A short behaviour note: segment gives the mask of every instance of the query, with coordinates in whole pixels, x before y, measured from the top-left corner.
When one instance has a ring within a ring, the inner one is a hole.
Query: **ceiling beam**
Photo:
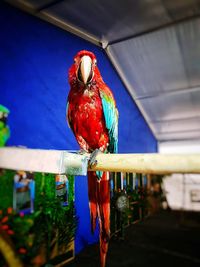
[[[48,14],[49,13],[44,11],[46,10],[42,8],[41,11],[33,8],[31,5],[28,5],[20,1],[21,2],[18,2],[10,0],[5,0],[3,1],[25,12],[37,17],[54,25],[66,31],[71,33],[88,41],[102,48],[102,44],[100,40],[93,35],[88,33],[82,29],[79,28],[73,25],[68,22],[62,20],[52,15]],[[62,0],[59,0],[52,2],[52,6],[53,5],[61,1],[64,1]]]
[[[43,10],[51,7],[61,2],[65,1],[67,0],[53,0],[48,3],[43,5],[42,4],[39,8],[35,9],[38,11],[36,12],[39,12]]]
[[[62,20],[52,15],[48,14],[48,12],[43,11],[37,13],[36,16],[54,25],[61,28],[66,31],[71,33],[92,43],[100,47],[102,47],[100,40],[93,35],[92,35],[81,29],[73,25],[68,22]]]
[[[181,122],[195,120],[199,120],[200,122],[200,116],[196,115],[198,116],[194,116],[181,118],[172,119],[154,120],[149,121],[149,123],[156,123],[154,124],[159,123],[166,123]]]
[[[200,127],[199,129],[195,129],[183,130],[184,129],[180,130],[178,130],[172,131],[174,130],[170,131],[157,131],[158,136],[160,134],[171,134],[184,133],[182,134],[187,133],[199,133],[199,138],[200,136]]]
[[[135,100],[143,100],[153,98],[160,97],[168,95],[171,95],[187,93],[192,93],[200,91],[200,85],[197,86],[186,88],[171,89],[169,90],[156,93],[152,93],[148,95],[139,96],[135,97]]]
[[[129,93],[132,98],[143,116],[152,133],[157,140],[156,131],[152,124],[148,122],[151,120],[150,119],[148,115],[139,101],[135,100],[135,96],[136,97],[132,89],[132,85],[130,84],[129,83],[118,65],[118,64],[113,56],[111,51],[110,51],[109,47],[106,47],[105,50],[105,52],[110,60],[111,63],[114,68],[119,76],[120,79]]]
[[[200,17],[200,10],[198,14],[197,14],[186,17],[172,21],[168,23],[163,24],[156,27],[154,27],[150,29],[139,32],[128,36],[122,37],[124,38],[120,38],[110,41],[109,41],[107,45],[112,45],[125,41],[135,38],[154,32],[170,27],[176,25],[174,24],[179,24],[185,22],[196,19]]]

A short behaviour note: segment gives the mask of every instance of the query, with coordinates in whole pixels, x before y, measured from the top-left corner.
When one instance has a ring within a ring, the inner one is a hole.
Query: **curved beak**
[[[86,85],[87,83],[91,81],[93,75],[92,74],[92,59],[88,56],[86,55],[82,57],[80,63],[78,71],[78,79]]]

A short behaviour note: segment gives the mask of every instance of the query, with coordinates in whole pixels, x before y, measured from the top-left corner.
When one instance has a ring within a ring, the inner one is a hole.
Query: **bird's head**
[[[81,83],[85,85],[89,85],[93,80],[95,73],[96,67],[96,63],[97,61],[95,55],[91,52],[85,50],[81,50],[83,51],[78,52],[74,58],[74,64],[76,76],[76,79]]]

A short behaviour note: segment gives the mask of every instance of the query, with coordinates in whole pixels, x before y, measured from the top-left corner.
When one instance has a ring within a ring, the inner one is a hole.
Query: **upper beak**
[[[92,59],[88,56],[86,55],[82,57],[80,63],[78,71],[78,79],[82,81],[85,85],[86,84],[90,81],[91,81],[92,77]]]

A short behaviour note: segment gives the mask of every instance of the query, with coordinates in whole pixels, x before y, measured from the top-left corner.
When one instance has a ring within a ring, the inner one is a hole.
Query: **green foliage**
[[[73,240],[75,233],[77,222],[74,210],[74,177],[72,176],[68,177],[69,181],[69,189],[70,193],[69,198],[69,205],[66,207],[62,207],[60,201],[55,194],[55,175],[51,174],[34,173],[34,177],[36,189],[34,202],[35,212],[32,214],[25,215],[21,212],[17,213],[12,210],[13,196],[13,179],[15,172],[13,171],[2,171],[0,179],[1,179],[0,190],[0,234],[2,229],[5,235],[7,235],[12,244],[19,256],[23,261],[25,265],[30,267],[33,266],[33,261],[34,257],[41,253],[41,247],[46,255],[46,261],[50,263],[50,258],[52,249],[57,243],[58,250],[64,247],[66,252],[68,244]],[[0,266],[3,266],[3,261],[0,256]]]
[[[9,114],[10,112],[8,108],[0,104],[0,112],[5,114]]]
[[[5,125],[0,121],[0,147],[6,146],[5,145],[10,136],[10,131],[9,127]]]
[[[14,171],[10,171],[0,170],[0,209],[11,207],[12,207],[13,203],[13,183]]]
[[[32,214],[24,216],[24,214],[23,213],[17,214],[17,213],[13,211],[11,207],[7,208],[9,209],[5,209],[1,210],[0,215],[0,231],[3,236],[7,239],[9,243],[11,243],[15,251],[24,262],[25,263],[29,262],[32,257],[33,257],[32,248],[32,244],[33,238],[36,238],[36,236],[33,236],[32,228],[34,223],[34,215]],[[0,259],[0,266],[3,266],[3,260],[1,256]]]
[[[56,198],[55,193],[55,176],[51,174],[36,174],[35,179],[36,185],[39,189],[37,192],[35,203],[35,208],[37,211],[37,216],[35,219],[34,228],[34,232],[37,232],[38,239],[35,239],[33,245],[36,249],[40,246],[42,242],[47,247],[45,248],[47,261],[49,261],[52,241],[57,238],[58,242],[58,246],[66,246],[74,237],[76,227],[77,223],[74,213],[73,197],[73,177],[70,177],[69,181],[69,185],[71,194],[71,201],[69,201],[69,206],[65,207],[62,207],[59,199]]]

